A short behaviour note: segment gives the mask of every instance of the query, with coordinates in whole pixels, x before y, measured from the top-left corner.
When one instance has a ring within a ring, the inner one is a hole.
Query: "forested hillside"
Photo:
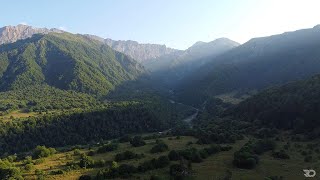
[[[75,35],[67,33],[52,33],[45,35],[36,35],[31,38],[14,43],[0,46],[0,62],[1,66],[0,71],[0,90],[14,90],[23,88],[32,85],[46,84],[60,89],[77,91],[97,95],[106,95],[111,89],[125,81],[134,79],[141,75],[144,71],[143,67],[132,59],[121,53],[114,51],[109,47],[102,43],[79,35]]]
[[[291,83],[278,87],[274,87],[266,90],[252,97],[227,111],[224,116],[231,116],[238,119],[252,123],[255,125],[271,128],[277,128],[287,130],[293,130],[297,133],[309,133],[317,136],[319,135],[318,131],[320,123],[319,120],[320,114],[320,74],[309,79]]]
[[[182,100],[195,94],[199,96],[212,96],[233,91],[248,91],[256,89],[261,89],[270,86],[283,84],[292,81],[309,77],[320,72],[320,43],[316,40],[320,38],[320,28],[316,26],[314,28],[295,31],[269,37],[257,38],[252,39],[246,43],[231,50],[196,72],[185,78],[183,85],[176,89]]]

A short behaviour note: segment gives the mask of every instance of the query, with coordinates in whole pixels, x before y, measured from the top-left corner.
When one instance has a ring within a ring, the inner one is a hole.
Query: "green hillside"
[[[29,39],[16,42],[15,44],[2,45],[0,49],[0,89],[4,91],[24,88],[31,85],[46,84],[60,89],[69,90],[73,90],[98,95],[105,95],[116,86],[125,81],[132,80],[136,78],[144,72],[143,67],[133,60],[121,53],[115,51],[106,45],[80,35],[75,35],[67,33],[53,33],[45,35],[36,35]]]
[[[320,76],[318,75],[308,79],[291,83],[278,87],[274,87],[266,90],[241,103],[233,108],[229,109],[224,115],[230,115],[238,119],[251,122],[259,126],[282,129],[293,130],[297,133],[306,133],[314,137],[319,135],[318,131],[320,123],[319,121],[320,113]]]

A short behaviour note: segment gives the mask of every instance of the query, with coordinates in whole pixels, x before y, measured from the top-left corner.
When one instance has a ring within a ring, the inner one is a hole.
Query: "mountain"
[[[119,52],[113,50],[105,44],[95,40],[78,35],[74,35],[69,33],[51,33],[47,34],[37,34],[28,39],[18,41],[12,44],[0,45],[0,90],[4,91],[9,90],[21,89],[27,86],[42,84],[46,84],[50,86],[65,90],[73,90],[98,95],[104,95],[125,81],[132,80],[143,74],[145,69],[133,59]]]
[[[30,26],[20,24],[16,26],[7,26],[0,28],[0,45],[3,44],[16,42],[18,40],[24,39],[32,37],[32,35],[37,34],[47,34],[51,32],[60,33],[64,32],[63,31],[58,29],[52,28],[54,29],[41,28],[37,28]]]
[[[88,34],[84,35],[91,38],[105,43],[109,46],[115,50],[123,53],[141,63],[142,62],[146,61],[179,51],[175,49],[169,48],[164,45],[152,44],[142,44],[135,41],[128,40],[126,41],[118,41],[110,39],[104,39],[100,37],[93,35],[88,35]],[[65,32],[55,28],[50,29],[44,28],[38,28],[26,25],[20,24],[16,26],[7,26],[0,28],[0,44],[12,43],[18,40],[24,39],[32,37],[32,35],[37,34],[47,34],[51,32],[60,33]]]
[[[320,41],[317,40],[320,38],[320,28],[317,26],[313,28],[294,31],[272,36],[252,39],[246,43],[235,48],[216,58],[209,64],[200,69],[195,73],[187,77],[183,84],[178,89],[182,98],[187,97],[196,93],[208,96],[212,96],[233,91],[243,90],[247,91],[255,89],[261,89],[269,86],[286,83],[287,82],[305,78],[316,74],[320,72]]]
[[[135,41],[129,40],[124,41],[122,40],[118,40],[118,41],[110,39],[104,39],[100,37],[93,35],[89,35],[87,34],[83,36],[86,36],[96,40],[103,42],[115,50],[123,53],[141,63],[147,62],[154,59],[171,54],[176,53],[181,51],[179,50],[169,48],[164,45],[154,44],[142,44]]]
[[[286,129],[293,130],[297,133],[305,132],[310,133],[317,133],[318,137],[320,135],[318,130],[320,126],[319,118],[320,114],[320,74],[307,79],[290,83],[277,87],[269,88],[246,100],[233,108],[229,109],[225,114],[241,120],[248,121],[258,126],[262,126],[272,128]]]
[[[198,68],[205,65],[209,62],[214,61],[214,58],[238,46],[240,44],[227,38],[221,38],[207,43],[205,42],[198,42],[184,51],[178,52],[173,53],[144,63],[145,67],[151,71],[152,71],[155,76],[159,79],[167,84],[177,84],[177,82],[193,72],[196,72]]]
[[[240,44],[236,42],[226,38],[221,38],[207,43],[205,42],[197,42],[186,50],[170,54],[167,57],[165,56],[160,57],[160,59],[155,59],[151,61],[144,63],[144,65],[152,71],[154,72],[168,69],[169,68],[177,67],[189,62],[196,61],[196,64],[201,65],[201,63],[206,63],[203,61],[205,61],[207,57],[214,57],[227,51],[239,45]]]

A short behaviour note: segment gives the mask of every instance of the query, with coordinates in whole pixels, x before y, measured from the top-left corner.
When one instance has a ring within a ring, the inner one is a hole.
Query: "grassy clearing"
[[[207,180],[217,180],[223,178],[228,170],[232,172],[232,180],[257,180],[272,176],[283,176],[285,180],[303,179],[304,178],[302,170],[310,168],[317,170],[320,166],[320,153],[314,151],[310,152],[314,158],[313,158],[312,162],[304,162],[305,156],[300,152],[305,151],[308,143],[304,142],[292,142],[290,148],[286,151],[290,155],[290,159],[285,160],[272,157],[272,152],[268,152],[260,156],[260,161],[256,168],[251,170],[235,168],[232,163],[234,152],[240,149],[248,140],[248,137],[231,145],[233,149],[229,151],[224,151],[209,157],[200,163],[192,163],[193,175],[191,179]],[[25,179],[36,179],[35,169],[41,169],[47,173],[46,179],[71,180],[77,179],[84,174],[95,176],[101,168],[73,170],[60,175],[50,175],[51,170],[52,171],[66,168],[66,163],[79,160],[80,155],[74,155],[74,151],[66,151],[68,152],[58,153],[50,157],[46,158],[42,164],[36,165],[32,171],[24,174]],[[146,140],[147,144],[141,147],[133,147],[128,143],[120,143],[118,149],[114,151],[101,154],[96,154],[90,157],[97,161],[99,160],[112,161],[117,153],[123,152],[127,150],[140,154],[141,153],[145,154],[145,158],[134,160],[126,160],[118,163],[121,164],[131,164],[136,166],[140,163],[163,155],[167,155],[169,151],[153,154],[149,152],[155,143],[155,139],[151,140]],[[201,145],[195,144],[196,140],[194,137],[184,136],[180,138],[173,137],[159,138],[162,140],[169,146],[169,150],[181,150],[189,147],[202,148],[209,145]],[[169,172],[169,167],[148,171],[142,174],[140,173],[134,174],[133,179],[149,179],[151,175],[157,175],[164,179],[170,179]],[[92,150],[96,151],[98,147],[88,148],[88,147],[79,149],[83,153],[87,153]],[[283,145],[285,145],[287,141],[277,141],[277,150],[283,149]],[[22,161],[16,164],[22,166]],[[190,145],[186,145],[190,142],[194,143]],[[171,162],[171,164],[177,163],[179,162]],[[319,142],[311,142],[315,144]]]
[[[40,113],[32,112],[25,112],[22,110],[16,110],[14,111],[13,111],[7,114],[0,116],[0,120],[3,121],[7,122],[8,121],[13,120],[11,119],[24,118],[38,116],[39,114]]]

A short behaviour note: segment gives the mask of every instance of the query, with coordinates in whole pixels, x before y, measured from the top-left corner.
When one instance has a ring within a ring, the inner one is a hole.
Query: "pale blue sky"
[[[152,43],[165,44],[170,47],[181,49],[185,49],[197,41],[211,41],[220,37],[227,37],[236,41],[243,43],[253,37],[265,36],[303,28],[310,28],[320,23],[320,5],[319,0],[305,0],[301,1],[295,0],[89,0],[30,0],[26,1],[12,0],[8,1],[0,0],[1,5],[0,18],[0,26],[15,25],[22,23],[38,27],[61,28],[74,33],[83,33],[94,34],[106,38],[111,38],[117,40],[134,40],[144,43]]]

